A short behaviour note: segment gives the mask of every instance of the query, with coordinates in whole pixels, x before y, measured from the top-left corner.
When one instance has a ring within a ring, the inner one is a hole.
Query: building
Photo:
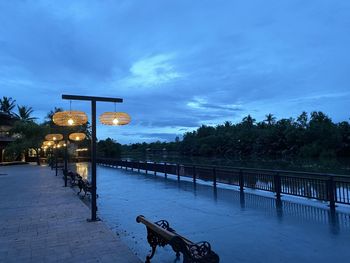
[[[10,136],[10,132],[9,132],[13,126],[16,120],[12,115],[2,112],[0,112],[0,162],[3,162],[4,160],[4,150],[7,145],[11,142],[15,140],[14,138]]]

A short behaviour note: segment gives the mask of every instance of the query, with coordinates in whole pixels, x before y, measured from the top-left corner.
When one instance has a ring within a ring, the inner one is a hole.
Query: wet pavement
[[[100,262],[137,263],[141,262],[119,238],[102,222],[89,223],[86,219],[90,217],[90,211],[79,199],[73,189],[63,187],[61,176],[54,176],[55,172],[48,168],[34,165],[17,165],[13,166],[0,167],[0,262],[31,262],[39,263],[54,262],[58,263],[83,262]]]
[[[144,225],[137,224],[135,220],[136,216],[141,214],[154,221],[166,219],[175,230],[195,242],[205,240],[211,243],[213,250],[219,254],[222,262],[347,262],[350,258],[350,206],[337,207],[337,213],[331,213],[326,203],[306,199],[283,196],[281,202],[276,202],[272,194],[251,190],[242,194],[233,187],[220,186],[215,190],[212,186],[198,183],[194,185],[190,180],[178,182],[175,177],[168,176],[168,180],[161,175],[157,176],[101,166],[98,166],[98,203],[100,216],[140,258],[144,259],[149,250]],[[176,256],[169,246],[164,248],[158,248],[154,262],[174,262]]]

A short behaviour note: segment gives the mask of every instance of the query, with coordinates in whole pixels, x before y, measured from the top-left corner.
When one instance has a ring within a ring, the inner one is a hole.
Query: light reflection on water
[[[83,179],[87,179],[90,180],[89,168],[89,164],[87,163],[75,163],[75,165],[70,166],[73,168],[74,166],[75,171],[81,176],[82,176]]]

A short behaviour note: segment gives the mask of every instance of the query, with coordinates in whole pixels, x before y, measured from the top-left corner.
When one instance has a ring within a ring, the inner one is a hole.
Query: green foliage
[[[114,140],[110,138],[105,139],[107,140],[102,140],[98,141],[97,146],[97,155],[98,157],[115,158],[119,158],[121,153],[121,145]]]
[[[213,127],[203,125],[194,131],[185,133],[181,142],[179,139],[169,143],[162,142],[148,143],[141,143],[123,146],[123,152],[130,153],[138,151],[144,153],[148,151],[150,152],[159,149],[164,149],[168,152],[174,151],[187,156],[222,156],[240,158],[285,158],[290,157],[319,158],[321,159],[339,157],[350,157],[350,124],[346,121],[336,124],[326,115],[321,112],[312,112],[309,117],[306,112],[302,112],[300,116],[295,120],[291,118],[278,120],[271,114],[266,115],[265,120],[257,123],[255,119],[249,115],[242,119],[241,123],[233,124],[227,120],[223,125]]]
[[[17,106],[18,110],[18,114],[15,113],[15,115],[19,120],[26,121],[32,121],[36,119],[37,118],[31,117],[33,111],[32,107],[24,106]]]
[[[12,111],[15,106],[15,102],[17,102],[11,98],[13,97],[9,97],[3,96],[2,100],[1,98],[0,101],[0,111],[4,112],[11,115],[14,113]]]
[[[5,150],[6,158],[13,158],[14,160],[18,159],[21,155],[29,149],[33,149],[36,153],[37,157],[37,161],[39,162],[39,153],[42,142],[44,137],[48,130],[45,125],[40,125],[34,122],[30,121],[25,121],[21,120],[16,122],[14,126],[11,130],[11,134],[17,139],[8,145]]]

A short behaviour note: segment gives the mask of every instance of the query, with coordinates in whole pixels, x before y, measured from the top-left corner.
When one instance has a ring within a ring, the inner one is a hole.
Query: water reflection
[[[81,162],[83,163],[77,163],[71,164],[69,165],[70,169],[78,173],[83,179],[90,180],[89,168],[90,164],[85,162]]]
[[[310,205],[305,203],[301,203],[273,198],[271,197],[243,192],[230,189],[226,189],[199,184],[195,184],[191,181],[182,181],[174,180],[174,177],[168,176],[165,178],[161,176],[150,176],[148,174],[148,178],[154,178],[155,182],[159,182],[157,179],[163,178],[163,184],[174,184],[179,190],[192,191],[194,196],[199,196],[213,198],[214,203],[221,202],[229,202],[236,201],[239,203],[242,210],[249,208],[262,210],[277,217],[279,221],[284,217],[293,217],[303,221],[314,222],[330,225],[333,234],[339,233],[339,228],[345,228],[350,229],[350,211],[346,213],[330,210],[327,206],[321,207]],[[77,163],[70,166],[84,178],[90,178],[89,169],[90,163]]]
[[[278,200],[270,193],[268,197],[254,193],[265,194],[259,191],[241,192],[233,189],[201,184],[194,185],[192,181],[177,181],[177,177],[169,175],[166,180],[162,175],[157,176],[98,166],[97,175],[99,197],[98,202],[100,215],[109,226],[119,233],[123,240],[143,260],[149,249],[146,239],[146,231],[144,227],[135,223],[135,217],[141,213],[153,220],[167,219],[176,230],[193,241],[207,240],[212,243],[215,251],[219,253],[222,262],[233,262],[233,257],[235,261],[250,262],[281,262],[281,258],[286,262],[322,262],[345,262],[350,256],[348,248],[350,244],[350,212],[344,212],[339,209],[332,211],[324,203],[298,198],[287,200],[286,196],[282,196],[282,200]],[[156,259],[160,262],[173,262],[172,253],[170,248],[165,247],[157,251]],[[268,254],[268,259],[261,256]]]

